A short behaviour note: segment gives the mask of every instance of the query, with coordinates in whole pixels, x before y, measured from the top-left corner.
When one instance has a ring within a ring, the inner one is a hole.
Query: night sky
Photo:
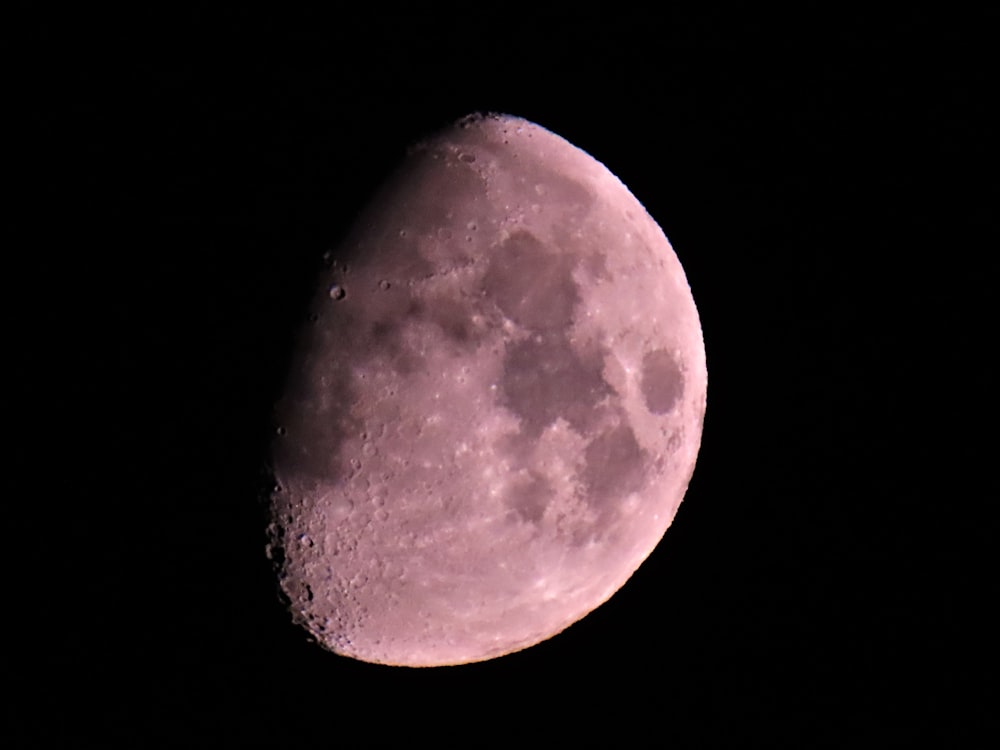
[[[30,415],[12,452],[10,621],[19,629],[6,669],[17,696],[9,735],[33,743],[47,739],[164,742],[481,745],[487,743],[793,744],[801,747],[880,746],[975,737],[986,717],[992,661],[987,506],[998,494],[997,481],[976,475],[994,456],[979,392],[994,383],[991,339],[974,325],[987,320],[996,263],[992,104],[996,86],[984,64],[958,62],[921,46],[905,55],[882,44],[927,36],[961,42],[965,26],[922,17],[881,19],[832,31],[833,49],[822,54],[776,49],[773,22],[747,16],[655,19],[614,7],[589,15],[471,6],[407,17],[180,12],[26,19],[7,103],[18,134],[9,144],[21,190],[11,214],[27,223],[9,274],[17,352],[8,365],[25,383],[12,408]],[[526,651],[477,665],[421,670],[368,665],[311,646],[283,609],[264,551],[266,458],[273,431],[271,410],[322,259],[412,141],[476,111],[519,115],[559,134],[610,167],[660,224],[685,268],[702,319],[710,377],[701,455],[685,501],[661,544],[617,596],[563,633]]]

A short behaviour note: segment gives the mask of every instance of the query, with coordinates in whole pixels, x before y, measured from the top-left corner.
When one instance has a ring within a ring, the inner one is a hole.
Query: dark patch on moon
[[[561,416],[576,429],[581,432],[593,418],[594,409],[598,402],[612,391],[602,376],[603,361],[597,357],[589,361],[582,359],[576,354],[562,335],[541,335],[509,345],[504,360],[504,373],[501,383],[503,404],[520,418],[525,432],[535,437]]]
[[[413,316],[418,318],[424,314],[426,307],[424,303],[419,299],[411,296],[405,311],[405,317]]]
[[[477,339],[471,319],[471,314],[470,304],[461,298],[439,296],[429,300],[427,305],[421,310],[420,317],[424,317],[437,326],[450,341],[467,349],[475,348],[470,345]]]
[[[608,281],[612,279],[607,267],[607,258],[605,253],[595,251],[584,256],[582,263],[582,267],[585,272],[589,274],[592,279],[603,281]]]
[[[620,498],[641,488],[644,482],[646,470],[646,455],[636,439],[631,427],[625,424],[621,424],[597,436],[585,449],[585,460],[586,464],[583,475],[589,491],[587,497],[591,503],[600,506],[615,498]]]
[[[665,414],[672,410],[684,393],[684,380],[682,371],[670,352],[664,349],[658,349],[644,355],[642,366],[641,387],[647,409],[653,414]]]
[[[363,431],[362,422],[351,415],[350,406],[361,397],[353,385],[351,376],[345,369],[324,367],[321,374],[304,370],[301,377],[293,379],[286,392],[290,395],[276,408],[276,418],[282,430],[274,445],[273,455],[276,465],[283,467],[284,472],[310,479],[325,479],[345,476],[351,471],[343,457],[341,448],[346,439]],[[323,363],[316,363],[318,369]]]
[[[484,292],[493,299],[505,315],[516,323],[532,330],[555,330],[567,328],[572,322],[574,309],[580,299],[579,292],[572,276],[574,261],[572,257],[550,253],[544,244],[528,232],[520,231],[512,234],[496,249],[482,282]]]
[[[402,375],[406,375],[416,371],[419,366],[421,358],[406,345],[401,334],[401,327],[397,322],[386,320],[377,320],[370,327],[370,344],[372,349],[384,354],[393,370]]]
[[[553,490],[550,485],[543,477],[533,474],[525,482],[516,484],[507,499],[508,505],[524,522],[539,523],[543,517]]]
[[[399,336],[398,329],[398,325],[392,322],[379,320],[374,322],[371,327],[371,338],[376,345],[381,347],[392,346],[398,341]]]

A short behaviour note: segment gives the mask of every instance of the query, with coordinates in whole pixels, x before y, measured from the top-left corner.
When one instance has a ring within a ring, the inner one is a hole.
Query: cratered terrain
[[[509,116],[472,116],[416,145],[367,209],[325,270],[276,411],[279,427],[273,454],[275,478],[269,550],[295,621],[333,652],[369,662],[416,667],[482,661],[531,646],[565,629],[612,596],[655,548],[674,517],[694,470],[706,404],[706,362],[699,318],[682,266],[660,228],[623,184],[597,160],[539,125]]]

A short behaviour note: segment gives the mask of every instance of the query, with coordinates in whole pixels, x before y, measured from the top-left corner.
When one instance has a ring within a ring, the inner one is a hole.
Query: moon
[[[413,147],[324,270],[278,406],[268,550],[293,618],[322,646],[338,654],[368,662],[411,667],[453,665],[490,659],[538,644],[582,618],[619,590],[664,536],[689,485],[700,444],[708,376],[700,320],[683,268],[663,232],[628,189],[599,161],[539,125],[511,116],[474,114]]]

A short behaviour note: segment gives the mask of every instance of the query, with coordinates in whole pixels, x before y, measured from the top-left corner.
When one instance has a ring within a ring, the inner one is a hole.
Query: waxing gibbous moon
[[[684,271],[661,229],[622,183],[596,159],[536,124],[510,116],[471,116],[416,146],[366,210],[322,277],[276,413],[280,427],[273,451],[274,489],[268,549],[294,618],[323,646],[343,656],[390,665],[437,666],[486,660],[537,644],[576,622],[613,595],[655,548],[674,517],[693,473],[705,413],[707,373],[700,321]]]

